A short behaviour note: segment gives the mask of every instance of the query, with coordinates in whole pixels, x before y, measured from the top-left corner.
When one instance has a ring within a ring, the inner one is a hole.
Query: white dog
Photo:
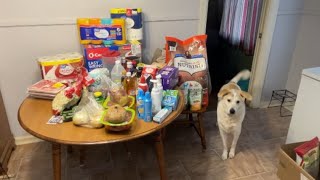
[[[229,154],[229,158],[233,158],[235,155],[235,150],[238,139],[241,132],[242,124],[245,114],[245,99],[252,101],[252,96],[248,93],[241,90],[237,83],[240,79],[244,80],[249,79],[250,75],[250,70],[243,70],[236,75],[231,81],[223,86],[220,90],[218,94],[217,120],[217,125],[218,123],[220,133],[223,143],[223,150],[222,159],[225,160],[228,158],[228,137],[230,134],[233,138]]]

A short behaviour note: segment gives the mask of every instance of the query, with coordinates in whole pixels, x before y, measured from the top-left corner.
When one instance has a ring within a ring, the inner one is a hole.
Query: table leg
[[[155,145],[156,151],[158,162],[160,173],[161,180],[167,180],[165,165],[164,154],[163,142],[162,139],[163,141],[162,134],[162,130],[161,130],[159,131],[158,131],[156,136],[155,139]]]
[[[84,146],[81,146],[80,149],[80,167],[83,168],[85,167],[85,162],[86,154],[86,150]]]
[[[61,180],[61,146],[60,144],[52,143],[52,154],[53,164],[54,176],[54,180]]]

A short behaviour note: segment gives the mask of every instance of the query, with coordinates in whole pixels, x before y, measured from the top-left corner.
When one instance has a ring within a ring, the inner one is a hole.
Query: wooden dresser
[[[11,133],[8,121],[7,116],[4,105],[1,93],[0,91],[0,175],[3,174],[2,170],[7,171],[7,165],[12,151],[15,147],[14,139],[12,133]]]

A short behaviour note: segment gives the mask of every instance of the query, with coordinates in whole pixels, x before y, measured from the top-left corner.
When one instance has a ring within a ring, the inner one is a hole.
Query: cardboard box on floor
[[[283,145],[280,150],[279,158],[279,162],[277,174],[280,179],[281,180],[313,180],[320,179],[319,177],[313,177],[307,172],[303,169],[295,162],[296,156],[294,149],[300,145],[305,142],[298,142],[300,143],[287,144]]]

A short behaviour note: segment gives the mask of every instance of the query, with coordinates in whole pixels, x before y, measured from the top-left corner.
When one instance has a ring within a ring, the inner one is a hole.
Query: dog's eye
[[[239,100],[235,102],[238,104],[241,102]]]
[[[226,101],[231,102],[231,99],[229,99]]]

